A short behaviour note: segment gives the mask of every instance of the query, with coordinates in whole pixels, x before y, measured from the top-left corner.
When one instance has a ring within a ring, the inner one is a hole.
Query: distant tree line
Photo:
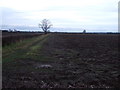
[[[11,32],[15,33],[43,33],[39,31],[21,31],[9,29],[10,30],[2,30],[0,31],[4,32],[13,33]]]

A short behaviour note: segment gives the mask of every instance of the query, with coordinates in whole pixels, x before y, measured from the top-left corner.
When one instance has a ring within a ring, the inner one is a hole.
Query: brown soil
[[[49,61],[49,59],[40,61],[41,60],[34,60],[30,58],[18,59],[15,60],[15,62],[9,63],[4,63],[3,66],[3,88],[55,88],[112,88],[119,87],[120,89],[120,73],[118,69],[120,64],[120,61],[118,47],[118,35],[114,34],[63,34],[52,34],[43,45],[42,49],[38,52],[41,56],[51,57]]]

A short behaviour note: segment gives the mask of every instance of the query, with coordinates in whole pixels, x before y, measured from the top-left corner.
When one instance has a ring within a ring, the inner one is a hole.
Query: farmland
[[[25,39],[16,43],[3,47],[3,61],[2,59],[3,65],[3,77],[2,75],[3,83],[3,88],[113,88],[120,87],[120,73],[118,69],[120,64],[120,57],[119,59],[120,54],[118,50],[118,45],[120,45],[120,42],[118,42],[118,34],[84,34],[56,33],[48,33],[50,34],[42,35],[38,35],[37,37],[33,37]]]
[[[43,33],[39,33],[25,32],[2,32],[2,46],[4,46],[8,45],[12,43],[16,43],[14,42],[20,41],[24,39],[29,38],[40,35],[41,34]]]

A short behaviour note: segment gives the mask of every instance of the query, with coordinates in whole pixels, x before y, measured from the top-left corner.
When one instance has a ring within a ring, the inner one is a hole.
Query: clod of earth
[[[50,68],[54,67],[48,64],[41,64],[43,65],[38,65],[37,64],[36,69],[43,68]]]

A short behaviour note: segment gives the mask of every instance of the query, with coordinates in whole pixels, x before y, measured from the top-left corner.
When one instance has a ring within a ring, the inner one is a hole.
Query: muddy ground
[[[18,53],[14,55],[25,54],[27,53],[27,56],[16,57],[11,59],[11,57],[9,61],[10,62],[3,62],[3,88],[114,88],[119,87],[120,89],[120,71],[119,73],[120,57],[119,59],[120,54],[118,50],[118,35],[114,34],[51,34],[45,39],[41,41],[34,42],[31,46],[32,47],[34,46],[34,52],[29,49],[28,47],[26,48],[15,50],[14,53]],[[4,57],[3,56],[3,60],[9,60],[7,59],[5,58],[10,57],[9,55]],[[23,50],[28,49],[26,52]],[[42,46],[40,42],[44,42],[42,44]],[[28,52],[32,52],[33,53],[29,53],[29,55]],[[20,51],[21,50],[22,54],[21,54]]]

